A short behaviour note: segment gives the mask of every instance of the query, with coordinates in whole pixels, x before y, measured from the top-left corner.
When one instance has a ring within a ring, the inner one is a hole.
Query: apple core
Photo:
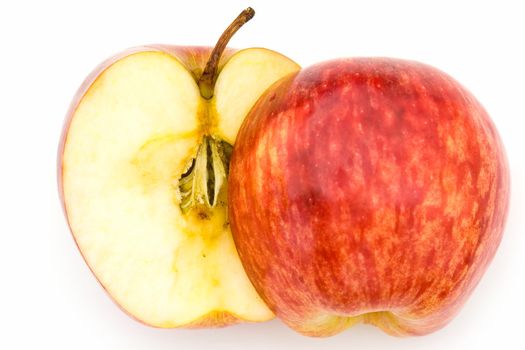
[[[181,176],[179,180],[180,202],[181,211],[185,214],[198,206],[197,217],[203,220],[210,219],[209,211],[220,202],[221,207],[226,207],[226,200],[218,200],[221,189],[226,184],[229,162],[233,146],[211,133],[211,126],[217,124],[217,119],[210,100],[213,96],[220,58],[232,36],[256,14],[253,9],[248,7],[234,20],[222,34],[212,52],[198,81],[199,90],[206,106],[202,109],[206,111],[200,126],[203,131],[203,136],[196,155],[191,161],[187,169]]]

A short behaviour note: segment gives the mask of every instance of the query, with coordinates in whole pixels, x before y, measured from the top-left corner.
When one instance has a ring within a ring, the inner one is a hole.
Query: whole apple
[[[416,62],[383,58],[337,59],[310,67],[280,80],[261,97],[244,121],[238,134],[230,166],[229,191],[229,215],[235,243],[248,276],[263,299],[286,324],[305,335],[328,336],[339,332],[357,322],[372,323],[391,335],[421,335],[440,329],[451,320],[468,298],[492,259],[502,236],[509,200],[509,173],[502,143],[490,118],[478,101],[456,81],[435,68]]]

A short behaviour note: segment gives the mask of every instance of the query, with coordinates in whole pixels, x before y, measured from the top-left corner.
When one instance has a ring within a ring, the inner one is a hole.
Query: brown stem
[[[204,70],[198,82],[198,85],[202,96],[206,99],[210,99],[213,95],[214,86],[216,81],[219,60],[229,41],[236,32],[239,29],[254,16],[255,12],[251,7],[249,7],[241,12],[237,17],[228,27],[223,33],[216,44],[208,60]]]

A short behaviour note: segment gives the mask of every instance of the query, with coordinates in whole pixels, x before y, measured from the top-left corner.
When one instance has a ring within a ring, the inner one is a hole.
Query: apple
[[[59,150],[58,171],[59,191],[69,226],[83,257],[98,280],[118,305],[136,319],[154,327],[187,327],[222,326],[242,321],[263,321],[273,318],[272,313],[257,294],[242,268],[231,235],[227,210],[227,178],[229,158],[241,122],[258,97],[276,80],[299,69],[296,63],[276,52],[261,48],[254,48],[237,51],[224,48],[235,31],[253,16],[253,9],[247,9],[228,27],[215,48],[154,45],[131,49],[106,61],[88,77],[73,100],[67,117]]]
[[[455,316],[474,289],[494,255],[502,236],[509,198],[509,172],[501,140],[487,113],[476,99],[454,79],[434,68],[420,63],[389,58],[356,58],[335,60],[318,64],[282,79],[265,92],[245,119],[238,134],[230,165],[229,190],[230,222],[235,243],[248,276],[270,309],[289,326],[305,335],[326,336],[335,334],[358,322],[370,323],[393,335],[423,335],[441,328]]]

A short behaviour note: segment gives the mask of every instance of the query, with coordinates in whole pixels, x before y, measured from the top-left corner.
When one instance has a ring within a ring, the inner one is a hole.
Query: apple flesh
[[[393,59],[365,58],[335,60],[310,67],[279,81],[261,97],[246,118],[238,135],[230,166],[229,207],[233,235],[243,266],[256,289],[269,306],[287,325],[306,335],[325,336],[335,334],[358,322],[370,323],[393,335],[420,335],[435,331],[449,322],[465,302],[480,279],[494,255],[502,236],[509,198],[509,174],[503,147],[496,130],[485,110],[469,92],[449,76],[425,64]]]
[[[275,81],[287,74],[298,70],[298,66],[286,57],[267,49],[225,50],[218,67],[219,71],[212,99],[206,99],[201,96],[197,82],[211,53],[211,48],[191,47],[150,46],[130,50],[105,62],[87,79],[75,98],[67,117],[59,152],[58,174],[60,195],[71,231],[84,259],[102,285],[121,308],[140,321],[156,327],[175,327],[222,326],[241,321],[266,321],[274,316],[257,294],[242,268],[232,239],[228,221],[226,181],[209,193],[208,165],[224,177],[227,170],[226,148],[234,143],[238,129],[244,117],[260,95]],[[199,199],[193,192],[185,196],[181,182],[193,169],[204,180]],[[203,199],[209,200],[213,205],[203,206]],[[204,157],[194,160],[203,151]]]

